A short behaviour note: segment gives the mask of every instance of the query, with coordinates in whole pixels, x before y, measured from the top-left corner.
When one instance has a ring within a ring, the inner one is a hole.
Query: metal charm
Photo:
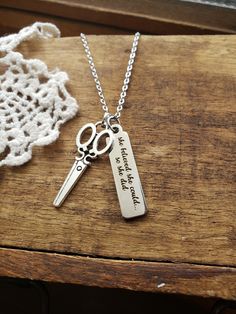
[[[121,210],[122,216],[127,219],[128,219],[144,215],[147,209],[145,198],[141,184],[137,168],[132,149],[128,134],[122,128],[119,124],[113,124],[112,129],[118,131],[114,135],[114,140],[113,147],[109,155],[111,165]]]
[[[81,38],[89,64],[96,86],[102,107],[105,113],[102,121],[95,124],[89,123],[82,127],[77,136],[76,143],[81,157],[77,157],[58,194],[55,199],[53,204],[57,207],[61,205],[82,175],[85,171],[91,160],[104,153],[110,151],[109,155],[122,215],[126,219],[132,218],[144,215],[147,209],[146,203],[137,168],[128,134],[124,132],[122,128],[118,123],[123,109],[128,88],[139,42],[140,33],[135,33],[124,81],[115,114],[111,115],[108,108],[93,60],[86,36],[81,33]],[[88,141],[83,144],[81,142],[84,133],[87,129],[91,129],[92,133]],[[99,150],[99,145],[100,139],[106,135],[106,146]],[[101,124],[105,129],[98,133],[95,126]]]
[[[90,164],[90,160],[94,159],[110,150],[113,144],[113,140],[114,136],[112,131],[108,129],[105,129],[98,133],[96,129],[97,125],[102,124],[99,122],[95,124],[89,123],[83,126],[78,133],[76,139],[76,144],[78,148],[78,152],[80,153],[81,157],[75,157],[76,160],[73,165],[63,184],[54,201],[53,206],[60,207],[75,185],[79,179],[85,171]],[[81,138],[82,140],[83,135],[88,129],[92,129],[92,133],[90,137],[85,143],[81,143]],[[106,136],[106,145],[103,149],[99,149],[99,142],[103,136]]]

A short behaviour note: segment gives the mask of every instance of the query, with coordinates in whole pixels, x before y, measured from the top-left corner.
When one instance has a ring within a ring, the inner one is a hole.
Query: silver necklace
[[[128,133],[123,130],[119,122],[120,115],[123,109],[134,62],[139,41],[140,33],[135,34],[123,85],[115,114],[111,114],[107,105],[105,99],[88,43],[86,36],[82,32],[80,36],[88,60],[92,75],[94,79],[104,114],[103,120],[96,123],[88,123],[81,128],[78,133],[76,139],[76,143],[80,157],[75,156],[75,161],[55,199],[53,204],[57,207],[61,206],[64,201],[69,194],[92,160],[105,153],[108,152],[118,197],[121,209],[122,216],[127,219],[144,215],[147,209],[146,203],[138,172],[129,138]],[[82,143],[83,134],[89,129],[92,131],[89,139],[84,143]],[[103,136],[106,137],[106,146],[100,149],[99,144]],[[102,131],[98,132],[96,128],[100,125],[104,128]]]
[[[126,93],[127,95],[128,86],[131,77],[133,65],[135,60],[136,53],[139,41],[140,35],[141,34],[137,32],[134,37],[133,43],[128,63],[127,70],[125,74],[125,77],[121,92],[119,101],[117,107],[116,113],[112,116],[117,119],[120,118],[123,108],[125,101]],[[80,37],[88,60],[92,75],[94,79],[102,107],[105,113],[109,113],[108,107],[106,103],[102,88],[98,76],[87,40],[85,34],[81,33]]]

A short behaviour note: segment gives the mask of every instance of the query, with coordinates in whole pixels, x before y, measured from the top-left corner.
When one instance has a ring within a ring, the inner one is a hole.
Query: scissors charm
[[[98,121],[96,124],[92,123],[85,124],[79,131],[76,138],[76,143],[80,156],[74,158],[76,159],[73,165],[55,199],[53,203],[54,207],[60,207],[75,185],[90,164],[92,160],[105,153],[111,150],[113,145],[114,138],[113,133],[110,129],[107,128],[97,133],[97,126],[103,123]],[[85,143],[82,143],[82,139],[85,132],[90,129],[92,130],[90,137]],[[106,137],[106,145],[101,149],[99,148],[99,144],[102,138],[102,137]]]

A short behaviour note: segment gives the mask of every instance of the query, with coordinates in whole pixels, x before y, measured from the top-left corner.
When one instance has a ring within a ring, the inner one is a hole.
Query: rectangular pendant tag
[[[122,216],[127,219],[128,219],[144,215],[146,211],[146,203],[139,176],[131,145],[127,132],[123,131],[121,125],[113,125],[113,127],[118,129],[118,133],[114,133],[114,142],[113,147],[109,155],[111,165],[121,210]]]

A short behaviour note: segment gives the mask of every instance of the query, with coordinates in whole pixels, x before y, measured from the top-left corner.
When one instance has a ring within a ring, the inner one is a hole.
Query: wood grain
[[[83,124],[101,119],[102,113],[84,52],[79,38],[68,38],[23,44],[20,49],[26,57],[39,58],[46,62],[50,69],[57,67],[68,72],[70,80],[67,86],[80,105],[80,111],[77,117],[62,127],[60,139],[50,146],[34,148],[32,160],[23,167],[0,168],[0,246],[30,249],[124,259],[194,263],[203,265],[236,266],[235,198],[235,158],[236,138],[235,134],[236,64],[236,36],[175,36],[166,37],[142,36],[125,108],[121,120],[123,127],[130,135],[149,209],[148,215],[142,219],[128,222],[122,220],[109,163],[108,155],[94,162],[60,209],[53,208],[52,202],[73,161],[75,150],[75,136]],[[127,63],[132,36],[89,36],[90,44],[108,103],[114,112]],[[236,292],[236,283],[229,288]]]
[[[0,276],[14,277],[19,278],[28,278],[32,280],[41,280],[49,282],[58,282],[84,285],[89,286],[97,286],[105,288],[120,288],[138,291],[142,291],[164,293],[178,293],[187,295],[191,295],[213,297],[217,297],[234,300],[236,299],[235,281],[236,279],[236,269],[228,267],[204,266],[174,263],[162,263],[139,261],[134,261],[96,258],[77,256],[70,256],[61,254],[40,252],[31,252],[22,250],[0,249]]]
[[[22,28],[32,24],[36,21],[47,22],[54,23],[60,30],[62,36],[78,36],[82,32],[89,34],[94,34],[98,33],[103,34],[127,34],[130,32],[128,30],[116,28],[115,27],[83,21],[78,21],[66,18],[59,17],[57,16],[28,11],[20,10],[14,10],[11,8],[0,7],[0,32],[4,35],[10,33],[18,32]]]
[[[167,1],[163,0],[150,0],[146,1],[140,0],[131,1],[121,0],[112,1],[108,0],[102,0],[98,1],[90,0],[36,0],[32,1],[28,0],[0,0],[1,11],[9,7],[9,13],[1,15],[0,25],[11,28],[21,24],[21,27],[26,26],[30,16],[32,17],[32,22],[37,19],[41,19],[57,23],[61,28],[63,34],[72,36],[79,35],[80,31],[95,34],[107,34],[110,27],[110,34],[115,33],[121,34],[128,31],[131,33],[138,30],[143,33],[152,34],[189,34],[236,33],[236,15],[235,10],[211,5],[191,3],[186,1],[172,0]],[[9,17],[13,14],[21,15],[21,18],[14,20]],[[67,28],[65,24],[69,24]]]

